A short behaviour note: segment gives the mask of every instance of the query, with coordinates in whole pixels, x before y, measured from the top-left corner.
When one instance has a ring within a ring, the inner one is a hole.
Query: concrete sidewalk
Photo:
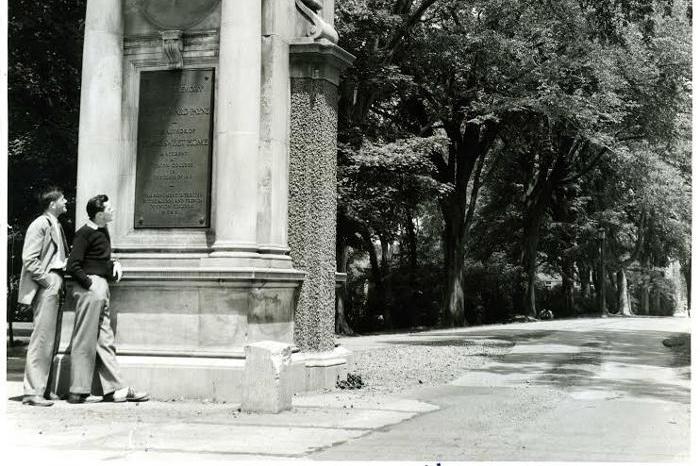
[[[419,386],[390,396],[371,389],[295,395],[292,410],[277,415],[241,413],[239,405],[181,400],[113,404],[71,405],[59,400],[51,409],[21,405],[21,376],[24,364],[23,347],[13,348],[8,356],[7,417],[9,451],[24,463],[33,459],[72,464],[101,461],[157,464],[176,461],[201,464],[216,460],[289,460],[388,459],[427,457],[478,460],[570,460],[609,461],[613,458],[662,458],[666,461],[684,461],[687,456],[690,367],[685,363],[674,363],[672,352],[660,343],[667,335],[689,332],[689,319],[593,319],[500,325],[410,333],[341,338],[340,343],[354,352],[388,351],[407,342],[429,347],[438,341],[457,351],[463,341],[510,339],[515,345],[506,356],[490,358],[486,366],[460,371],[451,381],[431,387]],[[656,455],[667,450],[680,453]],[[568,448],[578,441],[579,450]]]
[[[434,405],[413,400],[370,394],[360,391],[339,391],[295,396],[292,410],[278,414],[256,414],[241,412],[238,405],[180,400],[171,402],[151,401],[143,403],[105,403],[74,405],[59,400],[52,408],[29,407],[21,404],[22,382],[7,382],[7,391],[10,398],[7,404],[8,444],[12,453],[26,460],[50,457],[51,461],[75,459],[84,461],[117,460],[147,462],[195,459],[199,462],[216,459],[239,460],[302,459],[312,453],[437,409]]]

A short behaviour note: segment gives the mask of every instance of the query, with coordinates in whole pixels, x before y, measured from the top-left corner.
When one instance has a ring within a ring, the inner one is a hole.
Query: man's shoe
[[[106,395],[104,396],[105,401],[117,402],[124,402],[128,401],[135,402],[139,402],[148,401],[150,395],[146,392],[136,392],[133,387],[129,386]]]
[[[36,395],[29,396],[24,396],[22,403],[30,406],[49,407],[54,404],[53,401],[47,400],[40,396]]]
[[[47,395],[44,396],[45,399],[48,400],[56,401],[61,399],[58,395],[52,392]]]
[[[100,402],[104,399],[100,396],[93,395],[87,394],[82,394],[70,393],[66,401],[71,404],[94,403]]]

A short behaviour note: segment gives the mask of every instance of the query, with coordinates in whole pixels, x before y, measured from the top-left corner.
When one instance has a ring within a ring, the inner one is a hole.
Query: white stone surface
[[[292,33],[293,1],[262,0],[262,42],[260,155],[258,171],[258,206],[257,237],[260,247],[267,250],[287,251],[288,188],[290,93],[289,58],[289,42]]]
[[[339,392],[334,393],[305,395],[294,400],[294,406],[299,408],[322,407],[335,409],[344,408],[352,406],[352,409],[391,411],[413,413],[424,413],[440,409],[432,404],[410,399],[377,395],[373,395],[368,397],[361,393],[356,394],[351,392]]]
[[[292,408],[292,390],[290,366],[291,362],[291,346],[284,343],[272,341],[263,341],[245,346],[245,354],[246,358],[242,390],[242,399],[241,406],[243,410],[253,412],[266,412],[277,413]]]
[[[83,51],[78,150],[78,181],[76,200],[76,228],[82,226],[87,218],[85,207],[89,199],[96,194],[104,193],[113,198],[117,194],[122,168],[120,162],[123,154],[121,126],[122,80],[122,49],[123,39],[122,0],[90,0],[87,2]]]
[[[215,139],[216,150],[213,173],[213,194],[214,220],[216,238],[213,248],[220,251],[249,248],[256,249],[257,197],[258,182],[257,171],[260,125],[261,36],[261,0],[240,0],[235,2],[222,2],[217,93]]]

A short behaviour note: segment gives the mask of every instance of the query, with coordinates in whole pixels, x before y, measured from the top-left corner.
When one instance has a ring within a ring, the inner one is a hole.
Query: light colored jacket
[[[25,236],[22,254],[23,263],[18,292],[18,303],[30,305],[39,287],[48,287],[52,284],[48,268],[57,252],[61,241],[47,214],[43,214],[35,219],[28,228]]]

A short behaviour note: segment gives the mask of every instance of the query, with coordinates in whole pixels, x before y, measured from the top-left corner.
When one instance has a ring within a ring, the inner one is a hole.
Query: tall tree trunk
[[[385,314],[388,310],[385,304],[385,290],[378,258],[376,250],[369,231],[366,230],[362,233],[366,251],[369,253],[371,276],[371,286],[368,293],[368,305],[373,315],[381,315],[385,325],[387,324]]]
[[[607,292],[606,287],[606,278],[607,274],[605,252],[605,232],[601,230],[599,233],[598,268],[595,272],[596,278],[596,289],[598,301],[598,311],[602,317],[606,317],[608,314],[606,295]]]
[[[615,294],[616,298],[618,295],[618,288],[617,277],[616,273],[612,270],[607,270],[607,275],[606,290],[609,286]],[[614,313],[619,313],[619,301],[616,299],[610,303],[610,308],[612,308]]]
[[[463,278],[464,272],[465,246],[462,238],[461,225],[461,216],[457,219],[451,219],[445,222],[444,238],[443,242],[446,286],[443,307],[442,323],[447,326],[454,327],[465,325]]]
[[[536,199],[524,216],[524,227],[522,253],[522,263],[525,276],[525,292],[523,306],[523,312],[527,315],[537,317],[536,300],[536,287],[537,261],[538,246],[540,235],[540,227],[551,192],[547,186],[542,191],[536,194]]]
[[[381,270],[383,277],[386,277],[389,271],[390,252],[389,248],[390,246],[388,240],[380,236],[381,254]]]
[[[589,299],[591,296],[591,271],[589,267],[578,262],[578,271],[581,290],[581,294],[584,299]]]
[[[641,285],[640,294],[640,300],[639,315],[649,315],[650,299],[650,293],[649,289],[648,278],[644,277],[644,281]]]
[[[618,314],[626,316],[631,316],[632,314],[629,299],[628,286],[626,273],[625,269],[621,269],[617,271],[617,285],[618,307]]]
[[[575,234],[571,228],[564,227],[561,232],[559,239],[563,246],[560,253],[561,261],[562,296],[564,311],[565,315],[571,315],[574,313],[575,305],[574,284],[575,278],[575,264],[570,252],[575,243]],[[572,211],[569,198],[564,189],[555,189],[553,198],[552,209],[552,217],[554,221],[567,225],[572,224],[575,220],[575,216]]]
[[[574,268],[573,264],[569,258],[563,256],[562,261],[562,292],[564,304],[564,309],[567,315],[573,314],[574,310]]]
[[[526,287],[523,307],[523,311],[527,314],[534,317],[537,315],[535,289],[537,266],[537,250],[540,234],[540,227],[548,207],[552,204],[552,194],[564,177],[564,168],[561,158],[556,157],[548,162],[536,154],[535,159],[536,169],[534,169],[523,197],[524,208],[523,213],[523,223],[524,227],[523,236],[522,263],[526,277]]]
[[[347,280],[341,286],[336,288],[336,310],[335,333],[345,335],[354,335],[354,332],[347,320],[346,312],[347,292]],[[339,236],[336,243],[337,255],[337,268],[340,273],[347,273],[347,265],[349,253],[349,247],[341,236]]]
[[[443,233],[444,270],[445,285],[441,324],[449,326],[460,326],[466,323],[464,304],[463,278],[466,249],[466,241],[476,207],[478,194],[482,183],[481,174],[487,154],[496,137],[498,127],[491,122],[484,125],[464,121],[465,116],[459,108],[454,119],[443,121],[450,143],[447,164],[441,156],[431,158],[438,168],[439,181],[452,184],[455,189],[441,200],[441,209],[445,225]]]
[[[691,312],[691,259],[689,258],[682,263],[681,271],[685,280],[686,291],[686,295],[688,310],[688,315],[690,318]]]
[[[650,282],[651,284],[650,275],[650,262],[648,258],[644,258],[642,265],[642,270],[640,287],[639,294],[639,308],[638,315],[649,315],[650,293]]]
[[[417,267],[417,234],[414,222],[414,218],[412,212],[407,208],[405,213],[404,226],[406,232],[409,270],[415,274]]]
[[[390,270],[391,250],[389,241],[380,235],[381,255],[381,264],[380,271],[382,278],[383,287],[382,304],[382,313],[385,328],[392,328],[393,326],[391,311],[391,308],[389,304],[389,298],[391,295],[391,277]]]
[[[652,293],[652,315],[663,315],[661,307],[661,292],[658,287],[654,287]]]
[[[407,303],[407,309],[409,326],[413,326],[418,325],[418,293],[417,270],[417,235],[413,216],[411,210],[406,207],[405,212],[404,225],[406,233],[408,256],[408,283],[411,289],[411,294],[412,298],[410,303]]]
[[[528,315],[536,317],[537,313],[536,304],[536,286],[537,258],[537,247],[539,239],[539,221],[536,225],[530,224],[526,226],[523,239],[523,265],[525,276],[525,290],[523,306],[523,312]]]

